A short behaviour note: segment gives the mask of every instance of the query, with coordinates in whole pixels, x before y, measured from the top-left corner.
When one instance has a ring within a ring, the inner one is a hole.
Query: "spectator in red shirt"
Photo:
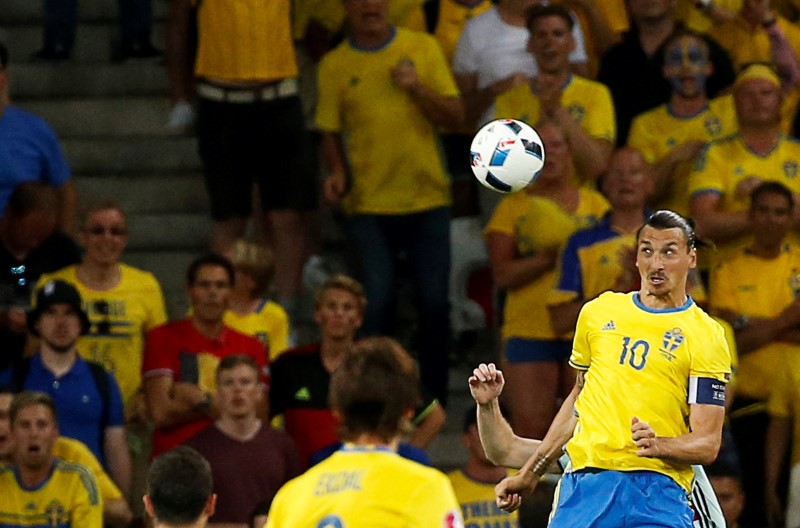
[[[267,353],[263,345],[254,338],[232,330],[223,324],[223,315],[228,306],[235,270],[226,258],[216,255],[208,255],[197,259],[190,265],[187,274],[187,289],[191,307],[191,315],[185,319],[157,327],[149,332],[143,360],[143,388],[148,411],[156,426],[153,441],[153,457],[177,445],[181,444],[212,423],[218,412],[214,402],[216,387],[215,372],[221,358],[236,354],[250,355],[261,370],[261,381],[266,388],[268,366]],[[259,416],[266,416],[267,408],[264,402],[259,410]]]

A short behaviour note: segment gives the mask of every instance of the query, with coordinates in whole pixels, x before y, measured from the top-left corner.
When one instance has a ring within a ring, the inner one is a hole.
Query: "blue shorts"
[[[605,470],[582,470],[564,474],[556,491],[555,506],[548,528],[614,528],[625,527],[648,528],[692,528],[693,513],[689,505],[686,491],[668,476],[651,471],[637,471],[625,472]]]
[[[563,362],[568,360],[570,356],[572,347],[572,342],[568,340],[563,340],[551,341],[525,338],[511,337],[506,340],[504,348],[506,358],[510,363],[533,362],[552,361]]]

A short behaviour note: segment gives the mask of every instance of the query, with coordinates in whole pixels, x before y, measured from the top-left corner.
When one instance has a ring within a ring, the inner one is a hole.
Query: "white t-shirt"
[[[517,72],[520,72],[534,78],[538,72],[538,67],[532,54],[526,50],[529,33],[528,28],[509,25],[503,21],[493,5],[489,10],[468,22],[459,38],[453,62],[453,69],[456,74],[478,73],[478,88],[482,89]],[[570,55],[570,63],[588,62],[582,28],[576,18],[572,33],[576,44],[575,50]]]

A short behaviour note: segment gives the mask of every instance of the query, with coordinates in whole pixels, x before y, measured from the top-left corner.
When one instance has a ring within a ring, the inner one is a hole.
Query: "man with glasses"
[[[166,322],[167,318],[162,290],[157,280],[151,273],[122,263],[121,258],[128,241],[128,228],[126,215],[119,205],[111,201],[102,201],[89,206],[84,214],[77,239],[84,248],[83,260],[42,277],[39,282],[39,287],[51,280],[62,280],[74,286],[79,292],[91,324],[88,333],[80,338],[76,345],[81,356],[101,365],[114,375],[119,385],[125,407],[129,446],[134,462],[134,480],[130,500],[138,515],[143,515],[141,498],[149,459],[152,428],[145,415],[144,400],[141,391],[141,366],[146,332]]]
[[[0,344],[0,370],[23,358],[27,339],[26,311],[29,307],[32,288],[41,275],[80,261],[80,250],[68,236],[56,229],[59,198],[56,188],[43,182],[25,182],[16,186],[10,197],[8,206],[0,222]],[[0,152],[8,146],[0,138]],[[0,116],[0,129],[4,125]],[[0,173],[4,169],[0,161]]]

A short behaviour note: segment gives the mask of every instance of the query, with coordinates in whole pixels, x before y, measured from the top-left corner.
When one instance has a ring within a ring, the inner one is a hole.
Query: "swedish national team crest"
[[[684,341],[685,337],[680,328],[674,328],[665,332],[662,339],[662,347],[658,350],[665,358],[671,361],[676,358],[675,351]]]
[[[704,127],[707,133],[710,137],[715,138],[721,134],[722,130],[722,124],[717,116],[709,116],[704,122]]]
[[[568,106],[567,110],[570,115],[577,123],[581,123],[585,115],[585,110],[584,106],[578,103],[573,103]]]
[[[798,171],[798,166],[797,162],[790,160],[786,160],[783,165],[783,169],[785,176],[791,179],[796,178]]]

